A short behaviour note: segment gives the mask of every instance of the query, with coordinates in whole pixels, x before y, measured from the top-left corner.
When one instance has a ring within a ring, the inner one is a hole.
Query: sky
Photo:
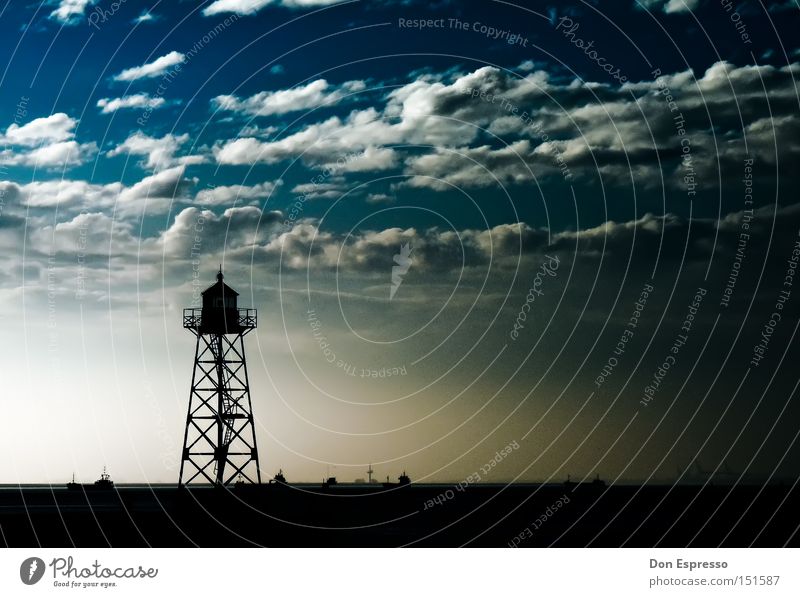
[[[364,478],[370,462],[380,480],[407,471],[415,482],[458,482],[480,471],[482,482],[548,481],[599,476],[611,482],[692,482],[698,467],[748,481],[795,479],[800,470],[797,326],[800,283],[793,278],[800,253],[800,143],[800,6],[793,0],[676,0],[529,2],[271,0],[157,1],[54,0],[2,4],[0,20],[0,322],[6,420],[0,446],[13,457],[0,461],[0,483],[91,481],[106,467],[116,482],[177,482],[195,342],[181,316],[222,267],[242,306],[258,308],[258,329],[245,338],[262,476],[283,470],[290,482]]]

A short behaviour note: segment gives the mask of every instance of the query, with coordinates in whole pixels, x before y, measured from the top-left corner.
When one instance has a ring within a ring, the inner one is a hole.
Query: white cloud
[[[173,224],[158,237],[147,243],[153,247],[150,253],[154,256],[168,256],[172,262],[189,259],[193,252],[193,246],[198,232],[196,227],[199,217],[203,217],[202,234],[202,247],[203,255],[217,255],[224,250],[226,262],[236,255],[244,255],[247,251],[265,244],[274,236],[276,224],[283,219],[280,211],[263,211],[255,206],[229,207],[220,215],[208,210],[202,210],[196,207],[188,207],[176,214]]]
[[[98,148],[94,142],[80,143],[74,140],[78,121],[64,113],[55,113],[45,117],[40,117],[21,125],[14,123],[7,128],[5,134],[0,137],[0,142],[14,147],[0,151],[0,161],[5,164],[16,165],[39,166],[49,168],[75,166],[84,163],[96,154]],[[20,146],[29,149],[19,150]]]
[[[119,73],[114,78],[119,81],[133,81],[144,78],[151,78],[159,76],[165,72],[171,67],[181,63],[185,61],[185,55],[176,51],[171,52],[158,58],[152,62],[139,66],[126,69]]]
[[[66,210],[73,209],[100,210],[109,209],[115,206],[125,215],[136,209],[130,206],[140,200],[148,200],[148,211],[163,212],[172,200],[188,200],[190,191],[198,180],[185,178],[183,166],[178,166],[146,177],[128,188],[120,182],[99,184],[81,180],[70,180],[36,181],[22,185],[11,181],[0,181],[0,193],[25,207],[32,208],[48,208],[58,205]]]
[[[398,248],[407,243],[413,247],[415,272],[443,272],[461,269],[464,265],[473,266],[506,260],[516,261],[523,254],[546,246],[547,230],[535,230],[524,223],[502,224],[483,230],[468,229],[456,230],[401,228],[394,227],[375,231],[364,231],[349,235],[321,231],[314,222],[305,222],[297,225],[273,238],[270,242],[254,251],[256,255],[276,266],[279,262],[285,270],[331,270],[369,273],[390,271]]]
[[[143,166],[150,169],[167,168],[179,164],[191,164],[202,163],[203,157],[195,155],[191,156],[175,157],[176,152],[189,140],[189,134],[177,135],[167,134],[160,138],[151,137],[138,131],[131,135],[121,144],[107,153],[108,157],[127,154],[146,156]]]
[[[639,0],[635,7],[641,6],[647,9],[659,9],[668,14],[685,13],[690,12],[697,9],[699,5],[699,0]]]
[[[204,15],[209,16],[221,13],[232,12],[243,15],[254,14],[266,6],[273,3],[275,0],[217,0],[203,10]]]
[[[438,149],[433,153],[410,159],[408,163],[408,173],[412,176],[404,183],[410,186],[446,190],[456,187],[485,187],[532,180],[532,173],[539,176],[543,174],[542,167],[548,167],[553,163],[549,156],[545,155],[536,156],[532,146],[528,140],[520,140],[507,147],[493,149],[487,145],[473,148],[465,147],[451,150]]]
[[[127,203],[146,198],[147,202],[168,202],[174,199],[185,198],[189,190],[196,184],[197,180],[184,178],[184,166],[177,166],[146,177],[132,186],[121,191],[119,195],[119,202]],[[150,209],[154,209],[151,204]]]
[[[65,141],[42,146],[28,151],[20,152],[9,149],[0,152],[0,163],[36,167],[57,168],[77,166],[86,162],[97,153],[97,147],[94,142],[80,144],[75,141]]]
[[[152,97],[145,93],[140,93],[119,98],[105,98],[98,100],[97,107],[102,108],[102,113],[113,113],[120,109],[131,108],[146,108],[155,109],[162,106],[166,103],[163,97]]]
[[[393,203],[395,200],[395,198],[389,195],[385,194],[369,194],[366,198],[366,202],[372,204],[382,204]]]
[[[481,111],[486,111],[485,107],[465,96],[462,88],[468,85],[477,85],[480,77],[497,79],[496,69],[487,68],[476,72],[451,85],[446,85],[437,80],[422,78],[391,92],[382,111],[372,107],[353,111],[344,119],[336,116],[309,126],[280,140],[263,143],[251,138],[231,140],[217,146],[214,151],[220,163],[233,164],[272,163],[301,156],[308,162],[327,163],[356,152],[369,152],[373,158],[379,155],[386,160],[390,159],[389,152],[375,153],[377,147],[397,144],[450,145],[467,143],[474,139],[480,129],[468,121],[469,112],[454,118],[445,109],[448,102],[459,101],[465,105],[479,106]]]
[[[259,160],[258,154],[263,143],[252,137],[248,137],[226,142],[224,145],[217,147],[214,150],[217,161],[221,164],[239,165],[244,164],[251,164]]]
[[[87,7],[95,3],[95,0],[60,0],[58,7],[50,13],[50,17],[63,23],[69,25],[73,25],[77,23]]]
[[[348,155],[346,159],[336,162],[325,164],[322,168],[342,173],[383,171],[397,166],[399,159],[397,152],[391,148],[369,146],[361,153],[357,155]]]
[[[212,103],[218,109],[224,111],[232,111],[253,116],[264,116],[289,113],[295,111],[308,110],[322,106],[335,104],[348,94],[363,90],[366,86],[364,82],[359,80],[348,81],[339,86],[331,86],[325,79],[319,79],[302,86],[289,89],[273,91],[263,91],[244,99],[231,95],[221,95],[213,98]]]
[[[492,184],[492,174],[503,183],[522,183],[534,176],[558,176],[570,180],[597,180],[601,175],[606,183],[630,185],[632,176],[643,186],[659,184],[663,173],[668,186],[680,189],[683,176],[674,141],[675,125],[663,99],[663,85],[670,88],[687,123],[691,123],[694,166],[709,186],[715,179],[716,155],[722,166],[732,167],[744,148],[741,130],[744,123],[749,145],[763,150],[763,160],[771,162],[775,153],[771,123],[782,123],[777,131],[779,159],[800,156],[798,145],[790,140],[799,120],[789,106],[796,105],[800,65],[737,66],[719,61],[700,74],[689,70],[622,85],[552,80],[545,71],[530,71],[521,79],[489,66],[465,74],[437,75],[425,74],[387,94],[384,105],[354,110],[345,117],[335,116],[310,124],[279,139],[256,139],[254,135],[217,142],[212,150],[218,163],[248,165],[302,159],[307,166],[335,168],[338,173],[389,169],[401,160],[404,145],[431,146],[405,158],[412,185],[448,189],[450,185],[481,186]],[[732,87],[743,110],[730,100]],[[764,87],[772,104],[768,106]],[[503,147],[498,137],[510,145]]]
[[[348,190],[344,183],[344,179],[337,177],[325,183],[306,183],[297,185],[292,189],[292,193],[300,195],[304,195],[306,199],[322,199],[339,198]]]
[[[19,198],[20,204],[29,207],[46,207],[79,204],[88,208],[96,208],[106,207],[113,204],[114,199],[124,187],[120,182],[103,185],[94,184],[80,180],[63,180],[37,181],[21,185],[17,183],[8,181],[0,182],[0,189]]]
[[[132,21],[137,24],[148,22],[153,22],[157,20],[157,17],[149,11],[145,10],[137,17]]]
[[[16,145],[33,146],[46,142],[56,142],[68,140],[74,138],[74,130],[78,122],[64,113],[56,113],[46,117],[37,118],[21,126],[15,123],[11,124],[6,131],[3,141],[8,144]]]
[[[78,143],[74,138],[78,121],[64,113],[56,113],[45,117],[37,118],[22,125],[14,123],[10,125],[0,139],[3,144],[14,146],[0,152],[0,162],[11,165],[36,166],[50,168],[77,166],[85,162],[97,153],[96,143]],[[31,149],[20,150],[19,146]]]
[[[281,180],[273,182],[266,182],[251,186],[237,185],[223,186],[219,186],[202,190],[198,192],[195,198],[195,203],[199,205],[212,206],[220,206],[268,197],[282,184]]]
[[[669,0],[664,6],[664,13],[673,13],[690,12],[699,6],[699,0]]]
[[[223,13],[231,12],[242,15],[251,15],[256,13],[265,7],[271,4],[278,4],[292,8],[310,8],[335,4],[345,1],[346,0],[217,0],[203,10],[203,14],[207,16]]]

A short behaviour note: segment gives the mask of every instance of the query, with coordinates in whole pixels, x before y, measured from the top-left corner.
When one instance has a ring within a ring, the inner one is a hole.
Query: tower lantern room
[[[238,293],[222,281],[224,277],[220,269],[217,275],[217,282],[202,292],[201,333],[237,333],[239,325],[239,313],[237,305],[238,299]]]

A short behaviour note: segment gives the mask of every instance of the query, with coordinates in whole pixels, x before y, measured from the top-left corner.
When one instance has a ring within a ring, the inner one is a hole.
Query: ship
[[[114,484],[107,472],[106,467],[104,467],[100,478],[92,484],[83,484],[75,482],[74,473],[73,476],[72,481],[67,483],[67,490],[109,490],[114,488]]]
[[[279,471],[269,482],[269,484],[282,485],[287,485],[287,482],[282,470],[283,469],[279,469]]]
[[[388,488],[392,488],[406,486],[410,485],[411,481],[405,471],[398,477],[398,482],[394,483],[389,481],[389,477],[387,477],[387,481],[383,483],[383,487]]]
[[[578,482],[573,481],[570,475],[567,475],[567,479],[563,483],[563,487],[573,489],[579,486],[586,486],[587,484],[585,480]],[[606,487],[606,482],[600,478],[598,473],[595,477],[588,485],[595,488],[602,488]]]

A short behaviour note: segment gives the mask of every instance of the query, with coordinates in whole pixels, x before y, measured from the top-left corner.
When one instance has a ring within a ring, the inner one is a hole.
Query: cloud
[[[178,151],[190,138],[188,134],[177,135],[167,134],[160,138],[151,137],[139,131],[131,135],[122,143],[107,153],[107,157],[114,157],[119,155],[128,154],[146,156],[143,166],[149,169],[167,168],[180,164],[184,165],[201,163],[205,160],[202,156],[194,155],[178,157],[174,156]]]
[[[132,186],[121,191],[119,195],[119,201],[123,203],[133,202],[142,199],[159,202],[170,201],[177,198],[188,198],[188,194],[192,187],[197,183],[197,179],[188,179],[184,177],[184,166],[176,166],[146,177]]]
[[[210,206],[226,206],[231,204],[269,197],[282,183],[281,179],[274,182],[266,182],[251,186],[238,185],[220,186],[204,189],[198,192],[195,198],[195,203],[199,205]]]
[[[160,76],[171,67],[184,62],[185,55],[176,51],[172,51],[167,54],[158,58],[152,62],[139,66],[126,69],[115,76],[114,79],[120,81],[133,81],[144,78],[152,78]]]
[[[546,245],[547,232],[534,230],[524,223],[504,224],[485,230],[466,229],[458,231],[430,228],[423,230],[396,227],[374,231],[365,231],[347,236],[320,230],[314,222],[305,222],[295,226],[290,230],[282,233],[254,252],[261,261],[285,270],[340,271],[385,276],[386,271],[391,271],[394,256],[402,245],[408,244],[413,248],[415,272],[431,274],[456,271],[464,267],[486,266],[491,259],[496,263],[504,259],[516,260],[523,254]]]
[[[473,148],[438,149],[433,153],[410,159],[407,173],[411,176],[404,184],[415,187],[425,187],[437,190],[447,190],[453,187],[487,187],[502,184],[531,181],[535,175],[541,176],[552,167],[552,158],[541,151],[537,156],[535,149],[528,140],[520,140],[508,146],[496,150],[487,145]]]
[[[176,215],[173,224],[156,238],[148,241],[147,246],[152,248],[152,255],[165,255],[174,260],[189,260],[193,252],[193,247],[199,235],[201,242],[202,255],[216,257],[224,253],[226,261],[239,255],[245,261],[247,252],[268,243],[275,234],[276,226],[283,219],[280,211],[263,211],[255,206],[230,207],[221,214],[195,207],[185,208]],[[203,222],[198,231],[198,221]]]
[[[768,8],[768,11],[772,13],[778,13],[786,11],[795,11],[799,8],[797,0],[781,0],[783,1],[775,2],[771,3]]]
[[[722,168],[737,167],[745,148],[743,131],[749,148],[758,148],[763,161],[790,165],[798,161],[800,150],[790,136],[800,123],[796,110],[800,64],[738,67],[727,62],[717,62],[701,73],[686,70],[620,86],[571,80],[554,81],[546,71],[529,71],[522,78],[489,66],[467,73],[419,75],[417,79],[388,93],[383,105],[350,111],[347,116],[335,116],[307,125],[280,139],[267,140],[250,137],[219,141],[212,149],[219,164],[270,164],[299,158],[309,166],[329,165],[362,152],[364,171],[390,168],[404,159],[413,184],[441,189],[450,188],[443,181],[470,186],[488,186],[493,172],[500,181],[519,183],[531,180],[532,175],[608,183],[630,186],[632,177],[645,187],[659,185],[662,177],[670,188],[681,189],[684,174],[672,111],[664,99],[665,87],[672,93],[687,124],[695,171],[706,186],[716,184],[717,155]],[[354,161],[343,171],[357,171],[360,162]],[[413,152],[401,155],[404,145],[417,146]],[[441,178],[437,184],[425,176]],[[738,102],[730,101],[734,92]]]
[[[398,153],[393,148],[377,148],[373,146],[365,147],[364,152],[349,155],[343,160],[322,165],[323,169],[335,171],[341,173],[368,172],[381,171],[394,168],[398,165],[399,159]]]
[[[136,94],[113,99],[105,98],[98,100],[97,107],[102,108],[101,112],[106,114],[115,112],[120,109],[133,108],[145,108],[156,109],[162,106],[166,103],[163,97],[152,97],[145,93]]]
[[[12,150],[5,150],[0,153],[0,162],[11,165],[20,165],[36,167],[56,168],[78,166],[92,158],[97,152],[96,143],[92,142],[83,144],[73,141],[65,141],[42,146],[25,152],[19,152]]]
[[[81,180],[71,180],[63,179],[47,181],[36,181],[24,184],[11,181],[0,181],[0,193],[6,200],[27,210],[49,209],[58,205],[60,213],[74,214],[80,211],[97,211],[114,209],[120,217],[126,218],[137,214],[146,207],[149,213],[165,213],[172,202],[188,202],[191,198],[191,191],[197,183],[197,178],[185,178],[183,166],[177,166],[145,177],[131,186],[126,186],[119,182],[102,184]]]
[[[395,200],[395,198],[389,195],[385,194],[369,194],[366,198],[366,202],[372,204],[384,204],[393,203]]]
[[[366,89],[366,84],[361,80],[348,81],[338,86],[331,86],[325,79],[318,79],[303,86],[290,89],[273,91],[263,91],[247,98],[241,99],[233,95],[221,95],[212,99],[212,105],[217,109],[223,111],[231,111],[252,116],[263,116],[276,115],[299,111],[308,110],[327,105],[333,105],[348,95]]]
[[[634,6],[637,8],[643,7],[649,9],[661,10],[666,14],[687,13],[696,10],[699,6],[700,0],[639,0]]]
[[[132,23],[138,24],[148,22],[155,22],[159,17],[150,12],[145,10],[137,17],[133,19]]]
[[[69,167],[83,164],[97,153],[96,143],[78,143],[74,138],[78,121],[63,113],[56,113],[46,117],[37,118],[22,125],[14,123],[9,126],[0,140],[4,144],[14,146],[0,152],[0,162],[11,165],[37,166],[46,168]]]
[[[323,183],[307,183],[296,185],[291,192],[295,194],[302,195],[307,199],[333,199],[341,197],[348,189],[344,183],[344,179],[340,177],[335,177]]]
[[[324,6],[336,4],[346,0],[216,0],[203,10],[203,14],[207,16],[223,13],[232,12],[241,15],[251,15],[256,13],[265,7],[271,4],[279,4],[286,7],[293,8],[311,8],[319,6]]]
[[[49,14],[50,18],[54,19],[66,25],[74,25],[78,23],[83,15],[87,7],[95,3],[95,0],[60,0],[58,7]]]
[[[0,182],[0,192],[7,196],[12,197],[24,207],[40,208],[76,205],[93,209],[98,209],[112,205],[116,197],[124,187],[120,182],[104,185],[94,184],[80,180],[63,180],[36,181],[22,185],[15,182],[5,181]]]
[[[373,107],[353,111],[345,118],[335,116],[307,127],[280,140],[263,143],[249,138],[226,141],[216,147],[215,154],[220,163],[234,164],[271,163],[303,156],[305,161],[313,163],[328,163],[357,152],[369,152],[375,155],[376,148],[388,145],[408,144],[429,145],[450,145],[468,143],[478,135],[479,128],[469,120],[473,114],[489,115],[492,109],[465,96],[463,89],[470,85],[477,85],[480,77],[491,76],[497,81],[505,81],[498,71],[487,67],[450,85],[446,85],[434,77],[424,76],[389,93],[384,107],[380,110]],[[382,153],[385,159],[389,153]]]
[[[46,117],[37,118],[21,126],[15,123],[11,124],[7,129],[3,139],[6,144],[29,146],[34,146],[46,142],[59,142],[74,138],[74,130],[79,122],[64,113],[56,113]]]

